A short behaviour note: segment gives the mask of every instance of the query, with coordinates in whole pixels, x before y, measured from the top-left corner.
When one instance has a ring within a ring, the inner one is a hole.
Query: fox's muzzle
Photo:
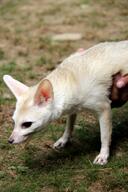
[[[8,141],[10,144],[13,144],[14,140],[15,139],[9,138]]]

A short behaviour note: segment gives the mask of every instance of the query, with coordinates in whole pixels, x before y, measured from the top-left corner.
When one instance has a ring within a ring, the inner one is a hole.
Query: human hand
[[[113,76],[113,84],[111,90],[110,100],[112,101],[111,106],[114,107],[120,107],[125,103],[128,101],[128,75],[122,76],[121,73],[119,73]]]

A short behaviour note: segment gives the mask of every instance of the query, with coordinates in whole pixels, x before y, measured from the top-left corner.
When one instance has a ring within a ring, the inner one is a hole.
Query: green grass
[[[22,191],[28,192],[29,191],[39,191],[43,190],[64,191],[68,190],[71,191],[88,191],[90,187],[95,183],[100,183],[103,187],[105,191],[113,191],[117,189],[128,191],[127,181],[128,183],[128,164],[127,157],[128,159],[127,145],[128,147],[126,128],[128,119],[126,118],[119,122],[119,118],[126,117],[128,110],[127,106],[126,106],[118,111],[114,111],[114,125],[113,140],[111,150],[112,154],[108,164],[105,166],[97,166],[92,164],[93,159],[98,152],[100,147],[98,125],[91,124],[83,121],[78,121],[79,126],[80,128],[75,130],[72,142],[64,149],[60,151],[55,151],[45,146],[45,141],[47,144],[47,140],[53,142],[62,134],[63,127],[56,124],[49,126],[49,130],[43,134],[44,133],[39,133],[35,135],[32,141],[26,149],[21,149],[20,146],[11,146],[6,143],[2,138],[1,142],[3,143],[0,147],[1,154],[5,153],[4,154],[4,158],[6,155],[6,159],[2,163],[3,167],[0,173],[0,187],[2,192],[15,191],[19,192]],[[120,155],[116,154],[119,150]]]
[[[65,122],[65,117],[49,125],[48,129],[45,133],[41,132],[34,135],[29,145],[25,148],[19,145],[8,145],[8,138],[12,132],[13,124],[11,117],[14,111],[15,99],[3,82],[2,78],[4,74],[9,74],[13,76],[17,79],[29,85],[36,84],[45,74],[53,69],[64,58],[81,47],[87,48],[91,45],[104,40],[119,40],[128,38],[127,15],[127,1],[106,1],[82,0],[79,2],[75,0],[65,1],[56,1],[51,3],[39,1],[37,2],[33,0],[24,1],[14,0],[16,1],[6,0],[0,4],[0,20],[1,24],[0,37],[1,42],[0,49],[0,192],[94,192],[128,192],[128,132],[127,128],[128,122],[128,104],[117,110],[113,109],[113,130],[111,152],[111,156],[107,165],[103,166],[97,166],[92,164],[93,160],[98,153],[100,148],[100,135],[99,126],[95,119],[85,114],[81,114],[78,118],[77,122],[78,126],[75,130],[71,141],[63,150],[57,151],[53,150],[50,146],[61,136],[64,130]],[[83,36],[83,40],[72,42],[68,41],[64,42],[53,42],[51,37],[55,34],[64,32],[80,32]]]

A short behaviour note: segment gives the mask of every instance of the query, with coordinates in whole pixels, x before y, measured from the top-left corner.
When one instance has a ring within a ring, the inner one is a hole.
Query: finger
[[[126,76],[124,76],[119,79],[116,84],[116,85],[118,88],[122,88],[126,86],[127,84],[128,86],[128,75]]]

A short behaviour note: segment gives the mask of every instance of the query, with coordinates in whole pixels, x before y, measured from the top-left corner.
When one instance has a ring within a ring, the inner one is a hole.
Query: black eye
[[[32,124],[34,122],[24,122],[24,124],[23,122],[21,126],[24,128],[29,128]]]

